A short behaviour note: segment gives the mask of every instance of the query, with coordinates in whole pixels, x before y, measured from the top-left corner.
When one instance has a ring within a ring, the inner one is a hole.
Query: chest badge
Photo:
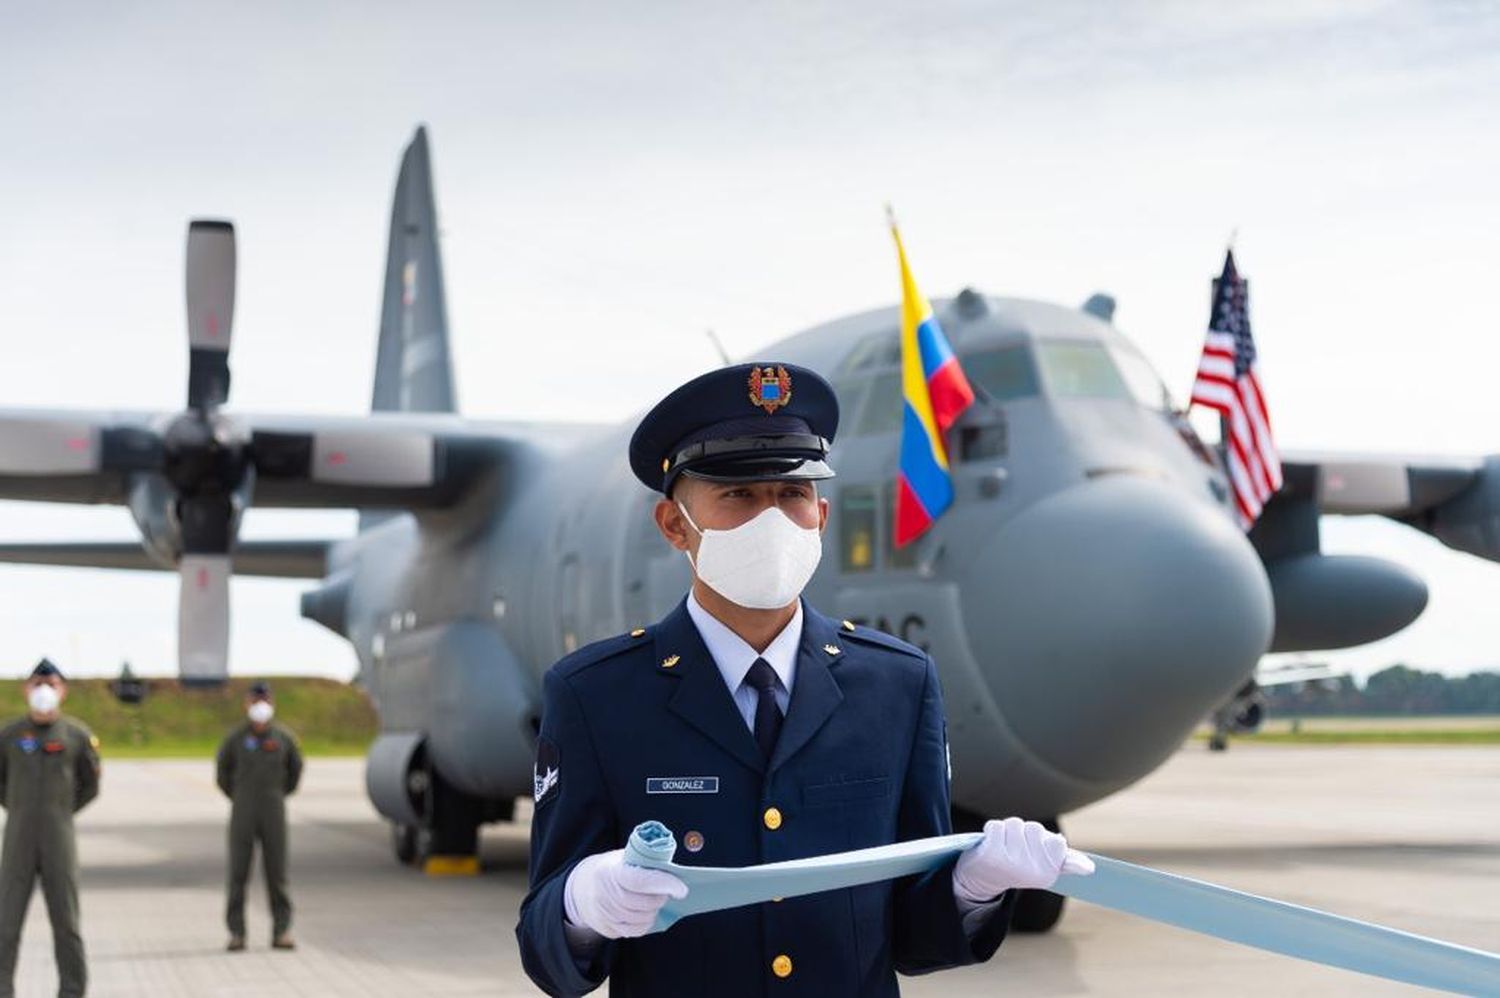
[[[257,750],[258,742],[254,736],[246,736],[243,743],[245,750],[253,752]]]
[[[267,739],[262,744],[262,749],[265,751],[274,751],[279,747],[279,743],[273,739]]]
[[[37,740],[29,734],[19,739],[18,744],[22,751],[27,754],[33,754],[37,748]]]
[[[43,753],[50,754],[57,754],[63,752],[65,747],[62,741],[58,740],[50,740],[43,744]]]

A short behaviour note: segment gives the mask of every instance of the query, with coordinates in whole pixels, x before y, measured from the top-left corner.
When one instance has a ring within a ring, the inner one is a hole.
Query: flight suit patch
[[[56,754],[64,751],[65,746],[62,741],[54,740],[50,740],[43,745],[43,751],[47,754]]]
[[[534,801],[536,806],[540,807],[557,796],[560,785],[560,761],[558,749],[555,744],[545,737],[539,737],[534,772]]]
[[[27,754],[31,754],[35,752],[38,744],[35,738],[28,735],[19,739],[18,744],[22,751]]]
[[[244,747],[247,751],[256,751],[258,744],[257,740],[252,736],[246,736],[243,743]]]
[[[262,747],[264,751],[274,751],[279,747],[279,743],[273,739],[268,739],[262,742]]]

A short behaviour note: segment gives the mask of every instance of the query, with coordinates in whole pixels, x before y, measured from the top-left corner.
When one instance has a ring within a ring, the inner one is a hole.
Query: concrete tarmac
[[[251,892],[249,952],[226,954],[222,906],[227,804],[213,785],[210,761],[106,761],[102,797],[79,818],[83,921],[94,996],[239,997],[535,995],[520,969],[512,931],[525,884],[526,827],[517,825],[487,828],[483,841],[484,876],[466,879],[428,879],[393,862],[387,830],[364,799],[362,760],[313,758],[291,809],[295,953],[271,951],[264,886],[256,881]],[[1237,747],[1219,756],[1192,744],[1137,787],[1064,819],[1070,838],[1088,850],[1463,944],[1500,952],[1500,748]],[[1055,995],[1416,994],[1415,990],[1255,951],[1077,903],[1049,937],[1011,937],[991,964],[902,981],[905,995],[956,998],[1012,993]],[[45,907],[37,892],[24,933],[17,985],[21,996],[54,995],[56,984]]]

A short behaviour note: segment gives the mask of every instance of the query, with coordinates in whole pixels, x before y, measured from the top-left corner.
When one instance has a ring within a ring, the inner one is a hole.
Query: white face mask
[[[270,701],[258,700],[248,706],[247,711],[248,718],[255,724],[267,724],[274,715],[274,709]]]
[[[31,689],[28,695],[28,704],[32,712],[43,715],[50,714],[56,711],[60,706],[61,698],[57,690],[49,685],[37,685]]]
[[[706,530],[699,528],[679,501],[679,507],[688,523],[702,536],[696,560],[686,552],[698,577],[709,587],[736,605],[757,609],[773,609],[785,607],[798,597],[812,576],[821,558],[821,536],[818,528],[801,528],[777,507],[769,507],[754,518],[732,530]]]

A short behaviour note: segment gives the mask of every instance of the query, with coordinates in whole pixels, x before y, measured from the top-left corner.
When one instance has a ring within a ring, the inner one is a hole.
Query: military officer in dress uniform
[[[296,740],[288,729],[271,721],[274,713],[270,687],[261,681],[251,685],[246,698],[247,721],[230,732],[217,752],[217,784],[232,803],[228,837],[228,896],[226,918],[230,935],[228,951],[245,950],[245,891],[257,839],[260,843],[273,923],[272,946],[277,949],[296,948],[290,933],[292,906],[288,890],[287,863],[287,824],[284,798],[296,790],[302,770],[302,760]]]
[[[97,740],[85,725],[59,712],[68,687],[59,668],[44,657],[35,667],[25,685],[28,713],[0,729],[0,803],[7,811],[0,865],[0,997],[14,995],[14,976],[20,933],[35,882],[40,877],[52,930],[61,998],[75,998],[84,995],[88,977],[79,922],[76,848],[73,815],[98,795],[100,770]]]
[[[937,673],[928,654],[887,634],[827,618],[799,598],[819,560],[828,507],[816,484],[834,475],[825,459],[839,420],[835,394],[817,373],[793,365],[772,363],[722,368],[681,386],[645,415],[630,443],[630,467],[643,483],[662,494],[653,515],[665,542],[685,553],[693,568],[691,591],[661,623],[579,649],[547,672],[537,759],[529,893],[522,905],[517,932],[523,963],[532,980],[551,995],[581,995],[609,978],[614,996],[896,995],[896,972],[915,974],[987,960],[1004,937],[1016,888],[1051,886],[1068,850],[1061,836],[1014,818],[987,824],[983,841],[944,868],[922,876],[688,917],[663,933],[646,935],[661,905],[688,890],[677,876],[624,865],[622,848],[635,824],[657,818],[677,833],[679,863],[740,867],[946,834],[950,828],[945,722]]]

